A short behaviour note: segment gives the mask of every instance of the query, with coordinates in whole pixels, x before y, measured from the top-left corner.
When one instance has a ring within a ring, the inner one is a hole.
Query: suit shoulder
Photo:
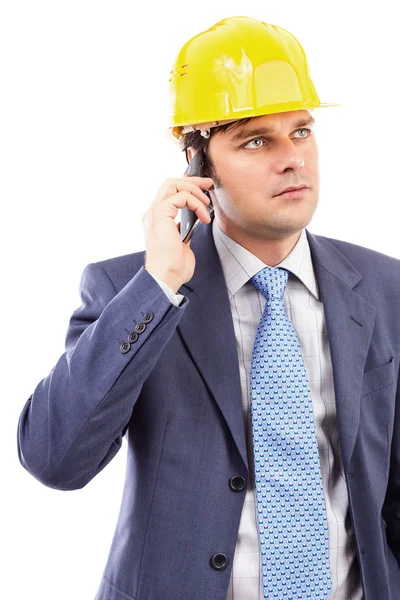
[[[102,269],[110,279],[118,291],[124,287],[129,280],[133,278],[138,271],[144,266],[145,256],[145,250],[137,252],[110,258],[93,263],[92,264]]]
[[[329,237],[317,235],[316,237],[325,240],[331,244],[345,256],[350,261],[356,266],[363,266],[376,268],[380,266],[388,268],[389,267],[400,269],[400,259],[373,249],[346,241]]]

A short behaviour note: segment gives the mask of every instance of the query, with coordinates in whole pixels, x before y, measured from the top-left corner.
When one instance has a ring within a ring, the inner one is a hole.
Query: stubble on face
[[[211,137],[207,153],[208,159],[208,172],[214,181],[213,197],[216,222],[228,235],[246,247],[250,245],[288,239],[292,241],[298,238],[302,228],[310,222],[317,206],[319,187],[318,149],[313,133],[308,142],[296,137],[290,138],[299,119],[305,120],[312,115],[307,110],[266,116],[255,120],[258,128],[267,127],[277,134],[271,148],[262,148],[248,152],[240,149],[238,144],[232,145],[229,132],[217,133]],[[310,186],[301,199],[292,200],[276,196],[286,187],[304,184]],[[245,132],[255,127],[250,121],[242,128]],[[298,159],[302,155],[304,159],[304,166],[300,168]],[[289,143],[288,139],[297,140]]]

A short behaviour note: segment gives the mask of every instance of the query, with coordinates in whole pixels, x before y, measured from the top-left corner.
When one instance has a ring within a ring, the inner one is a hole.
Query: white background
[[[1,498],[2,596],[8,600],[36,598],[43,600],[93,600],[106,562],[122,494],[127,441],[113,461],[81,491],[63,492],[46,488],[26,472],[18,462],[16,444],[17,420],[24,404],[38,382],[46,376],[63,351],[65,334],[71,312],[79,305],[78,284],[86,263],[145,249],[140,219],[165,177],[181,177],[186,166],[185,157],[167,135],[168,116],[167,85],[170,68],[179,49],[188,39],[227,16],[251,16],[286,28],[298,38],[307,53],[313,80],[322,101],[342,103],[341,107],[313,111],[320,151],[321,191],[319,206],[308,229],[313,233],[345,240],[400,258],[398,227],[399,179],[399,146],[397,4],[389,0],[379,2],[255,1],[146,2],[71,0],[3,1],[0,10],[0,137],[2,376],[1,460],[2,484]]]

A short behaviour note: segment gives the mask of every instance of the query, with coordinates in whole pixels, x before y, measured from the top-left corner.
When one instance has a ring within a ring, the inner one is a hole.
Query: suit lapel
[[[229,299],[223,272],[213,239],[211,226],[199,224],[192,238],[191,247],[196,257],[196,268],[192,279],[180,288],[179,292],[185,295],[190,302],[181,319],[178,328],[193,359],[220,409],[245,464],[248,469],[245,431],[237,349]],[[344,467],[347,471],[358,429],[361,387],[364,366],[372,335],[376,308],[351,289],[361,280],[362,276],[335,246],[322,237],[306,231],[324,309],[333,369],[339,439]]]
[[[213,239],[211,226],[200,224],[192,238],[191,247],[196,257],[196,268],[192,279],[180,288],[179,292],[185,295],[190,302],[179,323],[178,328],[194,361],[216,401],[228,426],[246,467],[248,469],[244,421],[237,349],[229,299],[224,276],[219,258]]]
[[[335,393],[339,441],[344,469],[347,471],[356,440],[359,424],[361,388],[364,368],[375,322],[376,307],[353,290],[362,277],[352,263],[324,237],[313,235],[306,231],[323,304],[331,356]]]

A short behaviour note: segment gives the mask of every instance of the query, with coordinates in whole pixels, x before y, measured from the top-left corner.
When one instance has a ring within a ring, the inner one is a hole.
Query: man
[[[267,598],[289,599],[396,600],[400,597],[400,435],[398,382],[400,323],[397,306],[400,293],[400,264],[397,259],[350,243],[312,234],[306,229],[319,202],[318,157],[311,110],[322,106],[310,79],[302,46],[287,31],[240,16],[222,21],[186,43],[171,73],[174,135],[178,136],[190,162],[199,150],[204,153],[208,176],[167,180],[144,215],[146,251],[88,265],[81,282],[82,305],[73,314],[67,334],[65,351],[47,378],[41,381],[21,413],[18,430],[18,447],[21,464],[45,485],[62,490],[81,489],[113,459],[127,433],[128,461],[122,505],[110,553],[96,600],[245,600]],[[183,243],[175,218],[183,207],[193,210],[201,221],[189,243]],[[211,193],[215,218],[209,216],[207,190]]]

